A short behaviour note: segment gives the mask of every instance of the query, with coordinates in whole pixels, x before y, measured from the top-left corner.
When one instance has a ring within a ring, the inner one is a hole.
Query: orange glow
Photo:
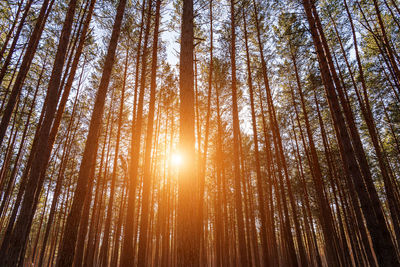
[[[183,163],[183,159],[182,155],[178,153],[175,153],[171,155],[171,164],[176,167],[178,167],[182,165]]]

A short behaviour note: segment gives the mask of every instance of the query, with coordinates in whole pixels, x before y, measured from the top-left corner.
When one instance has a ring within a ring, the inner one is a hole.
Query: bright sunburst
[[[183,161],[183,159],[182,155],[178,153],[174,153],[173,155],[172,153],[171,160],[171,164],[177,167],[182,165]]]

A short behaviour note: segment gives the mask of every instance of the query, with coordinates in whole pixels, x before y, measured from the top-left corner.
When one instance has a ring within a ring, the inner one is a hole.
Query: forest
[[[249,266],[260,267],[290,266],[313,267],[400,267],[400,0],[1,0],[0,5],[0,266],[113,267],[203,267]]]

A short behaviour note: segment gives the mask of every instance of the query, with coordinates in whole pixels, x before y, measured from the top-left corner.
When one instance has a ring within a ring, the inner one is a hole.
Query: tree
[[[116,51],[121,28],[122,20],[126,5],[127,0],[121,0],[118,5],[112,33],[109,45],[102,75],[90,123],[89,130],[78,178],[77,186],[75,191],[74,198],[67,220],[65,228],[65,232],[56,266],[71,266],[73,262],[79,224],[79,218],[82,213],[82,203],[84,202],[87,191],[87,184],[90,178],[90,171],[95,160],[94,155],[96,154],[94,151],[97,147],[100,126],[102,120],[105,100],[107,93],[111,73]]]

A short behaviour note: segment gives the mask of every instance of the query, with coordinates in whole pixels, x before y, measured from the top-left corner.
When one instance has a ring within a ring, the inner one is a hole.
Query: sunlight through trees
[[[82,266],[197,267],[350,266],[390,267],[400,266],[400,6],[399,0],[102,0],[9,0],[0,2],[0,266]]]

